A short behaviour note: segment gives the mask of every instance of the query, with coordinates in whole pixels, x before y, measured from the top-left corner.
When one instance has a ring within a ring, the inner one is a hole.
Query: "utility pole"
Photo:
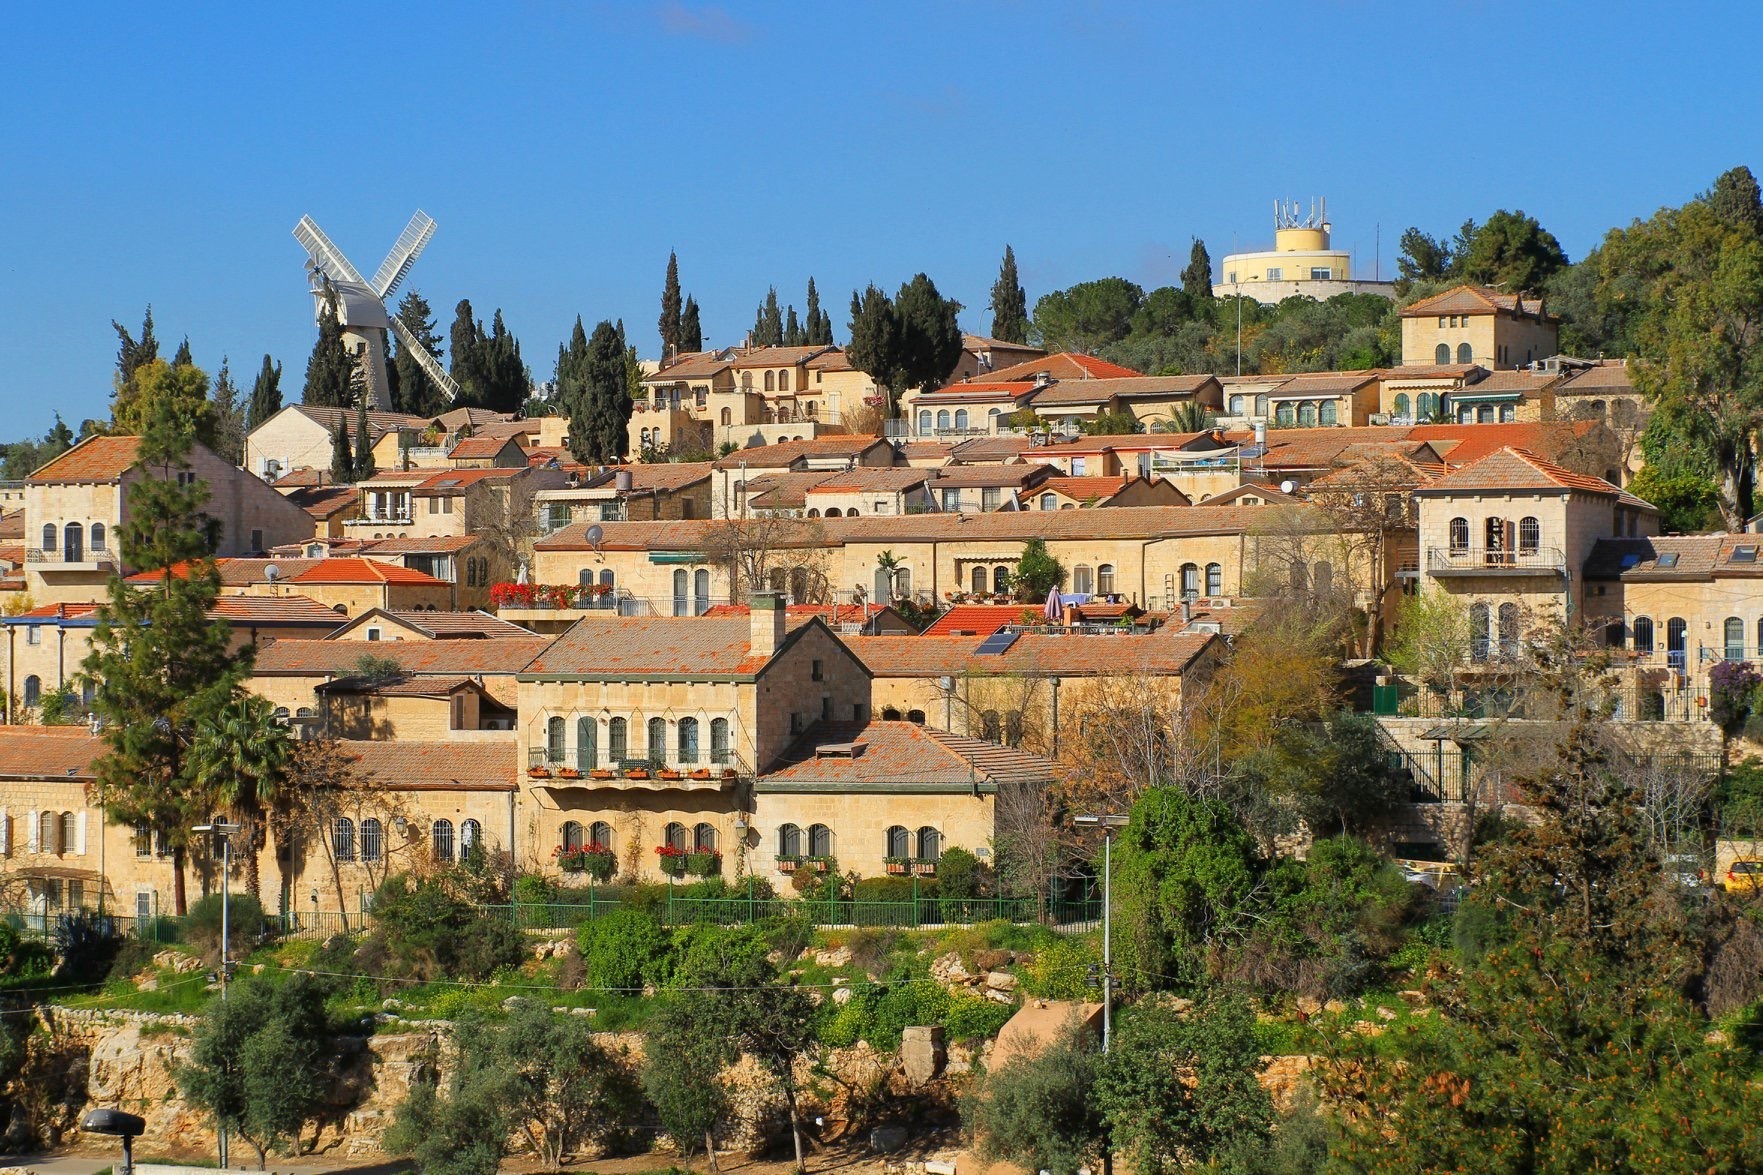
[[[220,840],[223,858],[222,889],[222,922],[220,976],[221,1000],[226,1003],[231,970],[230,953],[230,838],[241,830],[240,825],[223,822],[194,826],[191,831],[211,834]],[[228,1166],[228,1131],[223,1121],[218,1127],[218,1149],[219,1165],[224,1171]]]

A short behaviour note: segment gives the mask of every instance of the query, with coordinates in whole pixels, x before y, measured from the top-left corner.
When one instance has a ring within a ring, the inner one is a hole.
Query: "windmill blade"
[[[450,400],[456,400],[461,392],[460,387],[414,334],[395,314],[389,317],[390,325],[399,340],[402,350],[413,358],[435,384],[443,390]]]
[[[361,276],[310,217],[303,215],[293,230],[293,234],[312,259],[333,281],[344,280],[365,284]]]
[[[407,274],[435,232],[436,222],[419,208],[411,218],[382,263],[369,285],[382,300],[389,298]]]

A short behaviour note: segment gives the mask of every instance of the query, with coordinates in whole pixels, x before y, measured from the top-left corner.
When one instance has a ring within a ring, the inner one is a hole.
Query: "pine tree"
[[[586,460],[588,435],[591,427],[587,372],[588,338],[581,319],[578,314],[568,345],[559,345],[558,357],[553,381],[556,399],[569,420],[570,451],[580,460]]]
[[[400,341],[392,364],[396,372],[393,388],[393,403],[395,410],[425,417],[438,416],[446,407],[445,393],[434,382]],[[417,291],[411,290],[406,293],[399,303],[396,317],[437,363],[442,355],[441,338],[435,331],[435,321],[428,303]]]
[[[805,345],[805,334],[799,322],[794,306],[790,305],[787,310],[783,332],[782,341],[785,346],[798,347]]]
[[[804,327],[805,345],[814,346],[830,345],[832,341],[830,318],[824,317],[816,284],[812,275],[808,280]]]
[[[661,338],[663,363],[681,352],[683,334],[681,293],[676,253],[670,251],[661,303],[661,312],[658,325]]]
[[[861,296],[853,292],[848,356],[853,366],[869,374],[885,392],[888,418],[897,417],[899,395],[906,389],[940,384],[959,362],[963,341],[957,318],[961,304],[941,296],[931,279],[922,272],[905,284],[893,300],[872,284]]]
[[[193,356],[187,334],[181,342],[172,360],[172,367],[187,366],[193,366]]]
[[[990,336],[1001,341],[1022,344],[1028,342],[1029,318],[1025,292],[1020,283],[1013,248],[1007,244],[998,279],[992,288],[989,306],[993,314]]]
[[[255,430],[282,408],[282,398],[279,384],[282,371],[281,363],[272,363],[271,356],[265,353],[251,393],[248,420],[248,430]]]
[[[214,382],[211,394],[216,420],[216,453],[235,466],[243,463],[244,442],[247,429],[246,412],[247,406],[231,376],[227,357],[223,356],[223,360]]]
[[[309,359],[302,403],[316,406],[347,407],[351,401],[351,387],[356,365],[345,344],[337,314],[337,300],[334,292],[328,296],[319,318],[319,334]]]
[[[357,400],[356,430],[352,480],[358,482],[364,481],[373,476],[376,471],[376,465],[373,450],[373,439],[368,417],[368,399],[364,396]]]
[[[680,347],[682,352],[695,352],[703,349],[703,341],[699,308],[694,299],[688,295],[682,317]]]
[[[158,584],[140,589],[113,575],[107,602],[100,606],[83,672],[98,684],[94,707],[102,723],[104,750],[93,766],[111,818],[126,826],[144,823],[168,840],[173,856],[176,913],[186,913],[185,866],[194,824],[208,820],[217,802],[200,780],[187,753],[198,732],[213,725],[250,670],[251,645],[234,654],[229,624],[207,616],[220,591],[213,558],[220,542],[220,522],[202,512],[210,491],[200,479],[179,480],[173,475],[186,469],[194,434],[187,421],[163,401],[141,439],[137,466],[147,474],[128,487],[129,515],[115,535],[124,566],[135,572],[165,572]]]
[[[1189,263],[1182,273],[1182,290],[1194,304],[1199,305],[1212,300],[1212,269],[1209,254],[1202,240],[1196,237],[1192,241]]]
[[[770,287],[766,300],[757,310],[752,342],[756,346],[773,346],[781,344],[783,336],[782,316],[775,287]]]
[[[158,358],[158,347],[150,304],[146,309],[140,338],[137,340],[119,323],[112,319],[112,325],[120,340],[115,383],[120,388],[129,384],[138,368],[152,362]]]
[[[571,425],[571,445],[580,460],[597,463],[613,463],[624,455],[628,447],[628,426],[633,407],[628,381],[626,347],[617,328],[611,322],[601,321],[587,341],[581,370],[583,383],[581,395],[583,428]]]
[[[340,414],[333,436],[333,449],[331,463],[331,473],[333,482],[340,485],[354,482],[354,463],[355,459],[347,414]]]

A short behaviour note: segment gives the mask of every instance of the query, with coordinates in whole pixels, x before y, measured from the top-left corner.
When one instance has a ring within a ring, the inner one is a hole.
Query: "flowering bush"
[[[686,871],[688,854],[687,850],[670,845],[665,844],[656,847],[661,870],[670,876],[682,876]]]
[[[1728,738],[1735,736],[1744,726],[1753,709],[1755,696],[1763,677],[1748,661],[1721,661],[1713,666],[1709,674],[1709,717]]]
[[[508,608],[531,607],[535,601],[537,594],[536,585],[504,582],[492,585],[489,594],[491,606],[497,608]]]

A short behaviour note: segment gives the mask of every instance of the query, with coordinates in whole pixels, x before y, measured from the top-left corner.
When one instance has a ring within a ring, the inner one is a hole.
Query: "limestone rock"
[[[834,1003],[841,1006],[848,1004],[853,996],[853,991],[850,987],[835,987],[832,992],[832,998]]]
[[[814,955],[814,962],[822,967],[837,968],[849,966],[852,958],[851,952],[847,946],[840,947],[817,951]]]
[[[1346,1011],[1346,1004],[1337,999],[1330,999],[1323,1004],[1323,1010],[1329,1014],[1333,1015],[1342,1013]]]
[[[1017,987],[1019,982],[1016,976],[1010,973],[993,970],[986,973],[984,982],[988,988],[1004,992],[1013,992]]]
[[[1395,1021],[1398,1017],[1398,1013],[1392,1009],[1380,1006],[1376,1009],[1376,1013],[1379,1018],[1386,1022]]]
[[[895,1126],[876,1127],[871,1132],[868,1145],[872,1151],[879,1153],[890,1153],[903,1147],[909,1139],[909,1133],[904,1126]]]
[[[902,1030],[901,1059],[907,1085],[914,1089],[923,1087],[942,1073],[946,1059],[946,1048],[943,1029],[939,1026],[914,1026]]]
[[[1310,996],[1299,996],[1295,1002],[1296,1011],[1305,1016],[1313,1016],[1321,1012],[1323,1007],[1321,1002]]]
[[[974,977],[967,971],[958,952],[949,952],[933,961],[928,970],[931,978],[947,985],[963,984]]]

